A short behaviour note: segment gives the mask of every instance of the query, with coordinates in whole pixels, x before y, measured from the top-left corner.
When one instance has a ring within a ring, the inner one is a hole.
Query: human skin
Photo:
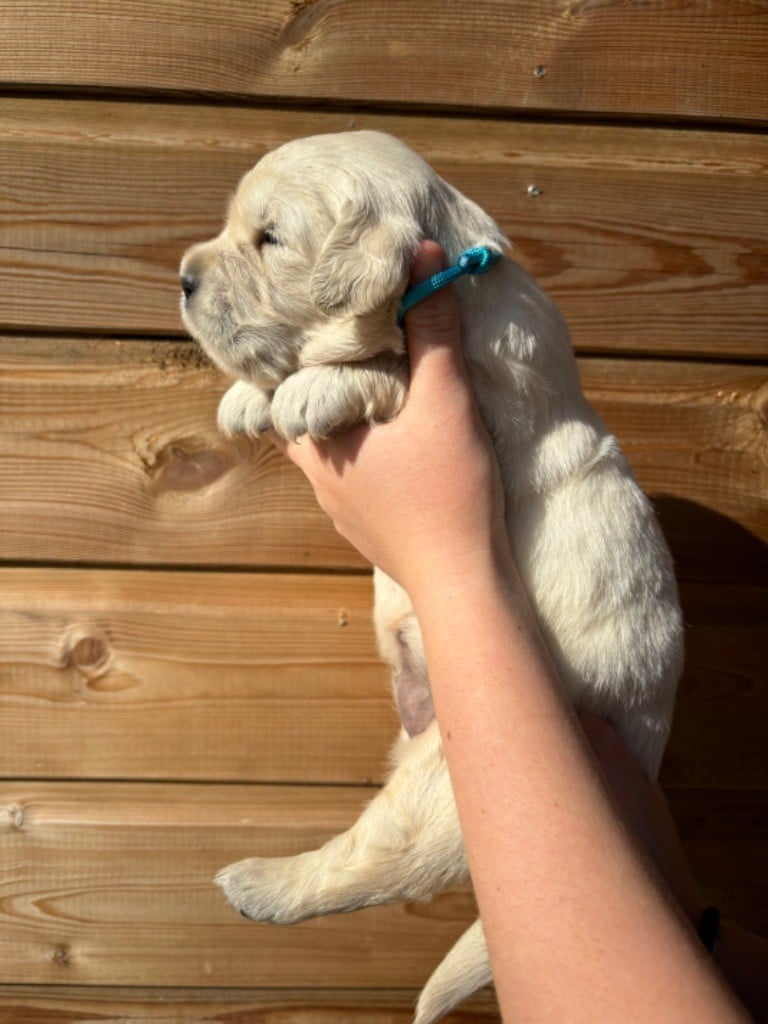
[[[749,1019],[713,966],[640,847],[630,837],[552,665],[519,579],[507,541],[498,468],[468,385],[459,342],[456,300],[448,289],[414,308],[406,320],[412,383],[405,408],[393,422],[373,428],[362,427],[324,442],[303,438],[296,444],[275,442],[305,472],[339,532],[408,591],[421,626],[434,700],[503,1017],[518,1022],[729,1022]],[[434,243],[423,243],[414,263],[414,281],[440,270],[444,255]]]
[[[581,715],[580,723],[593,753],[597,758],[613,799],[615,811],[624,821],[629,833],[651,863],[655,872],[695,930],[701,922],[705,903],[687,859],[661,786],[648,780],[618,734],[606,720],[591,714]],[[713,952],[715,962],[734,991],[757,1021],[768,1021],[768,941],[726,920],[722,922]]]

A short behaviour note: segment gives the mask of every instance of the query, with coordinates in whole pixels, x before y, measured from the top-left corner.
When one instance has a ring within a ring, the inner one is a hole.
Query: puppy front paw
[[[280,924],[291,924],[310,916],[312,912],[303,907],[300,893],[302,888],[292,885],[296,858],[251,858],[229,865],[216,876],[215,882],[223,891],[229,902],[244,916],[254,921],[267,921]]]
[[[295,441],[299,436],[307,434],[317,439],[326,438],[361,421],[361,411],[358,403],[341,382],[343,367],[305,367],[284,380],[275,392],[271,412],[274,430],[288,441]]]
[[[407,365],[404,360],[391,356],[380,356],[364,363],[304,367],[283,381],[275,392],[271,408],[273,429],[290,442],[306,433],[317,439],[324,439],[364,422],[381,422],[395,417],[404,403],[407,389]]]
[[[219,428],[228,438],[240,433],[245,433],[251,436],[257,436],[272,428],[272,420],[270,411],[271,403],[271,396],[260,388],[246,382],[238,381],[225,393],[219,405],[217,419]]]

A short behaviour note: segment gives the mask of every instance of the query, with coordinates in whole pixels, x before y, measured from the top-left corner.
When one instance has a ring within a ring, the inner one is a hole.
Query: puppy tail
[[[443,1016],[478,989],[492,982],[490,963],[481,922],[479,918],[461,937],[432,974],[421,993],[417,1003],[414,1024],[432,1024]]]

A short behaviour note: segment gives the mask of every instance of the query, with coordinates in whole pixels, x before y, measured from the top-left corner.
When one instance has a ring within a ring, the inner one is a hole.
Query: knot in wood
[[[760,389],[756,406],[757,414],[760,428],[765,428],[768,424],[768,386]]]
[[[0,809],[0,820],[6,816],[12,830],[19,831],[23,830],[25,823],[26,813],[24,808],[18,805],[11,805],[6,808]]]
[[[149,468],[155,493],[174,492],[179,493],[201,491],[223,477],[233,466],[236,460],[230,447],[217,442],[213,444],[202,438],[184,438],[171,441],[154,453],[154,462]]]
[[[111,647],[107,636],[100,630],[96,628],[77,630],[68,637],[66,643],[66,663],[74,669],[87,680],[92,680],[100,677],[107,671],[111,657]]]
[[[68,945],[60,943],[55,946],[51,956],[52,961],[59,966],[63,967],[67,967],[70,965],[71,961],[70,949]]]

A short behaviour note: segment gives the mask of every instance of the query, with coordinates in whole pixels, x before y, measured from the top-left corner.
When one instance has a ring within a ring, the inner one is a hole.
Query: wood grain
[[[470,892],[452,891],[427,904],[396,905],[329,917],[286,928],[247,923],[228,907],[210,880],[221,865],[245,855],[281,856],[311,848],[353,821],[369,791],[336,787],[143,785],[94,783],[54,784],[9,783],[0,786],[0,880],[3,896],[0,913],[0,981],[29,984],[124,985],[139,981],[143,985],[363,988],[418,987],[475,915]],[[712,795],[693,794],[691,819],[681,815],[687,849],[697,864],[708,871],[703,880],[730,918],[760,931],[768,925],[768,900],[763,869],[766,851],[765,792],[743,794],[733,815],[727,797],[719,803],[717,817],[700,813],[702,806],[712,806]],[[751,892],[751,902],[744,906],[743,893]]]
[[[227,441],[217,433],[214,410],[228,382],[199,357],[197,348],[190,343],[0,338],[0,558],[34,561],[215,566],[267,566],[364,568],[363,560],[341,539],[319,509],[305,479],[266,442]],[[764,580],[765,554],[762,541],[768,540],[766,433],[768,402],[768,372],[762,367],[582,358],[579,366],[586,392],[622,443],[643,487],[656,498],[684,579]]]
[[[350,104],[487,108],[497,112],[522,111],[753,121],[768,120],[766,55],[768,48],[768,16],[759,0],[630,5],[612,0],[594,3],[583,0],[478,0],[470,6],[402,0],[319,0],[315,2],[215,0],[202,6],[189,0],[167,0],[153,7],[136,0],[101,0],[95,7],[69,0],[42,5],[32,0],[16,0],[4,13],[0,50],[0,78],[4,83],[136,90]]]
[[[768,937],[768,876],[764,868],[768,860],[768,793],[765,789],[740,792],[725,788],[708,790],[667,790],[669,802],[693,875],[700,886],[704,903],[721,907],[727,920]]]
[[[387,670],[377,660],[370,618],[372,599],[370,579],[357,577],[43,569],[0,570],[0,773],[2,777],[366,783],[383,781],[398,725],[391,705]],[[765,736],[768,732],[768,652],[765,647],[765,592],[760,586],[689,584],[681,591],[687,630],[687,662],[661,779],[667,787],[768,788]]]
[[[466,119],[333,114],[180,105],[0,99],[0,153],[6,185],[0,198],[0,270],[5,284],[0,309],[0,327],[117,333],[180,333],[177,272],[185,247],[219,232],[228,197],[242,174],[267,150],[292,137],[355,127],[379,128],[403,137],[448,179],[490,211],[515,244],[515,256],[554,295],[569,321],[577,350],[754,357],[766,354],[765,317],[768,301],[768,141],[760,135]],[[531,183],[539,189],[538,199],[527,194]]]
[[[765,643],[767,620],[764,581],[754,586],[689,584],[680,588],[686,632],[686,662],[678,693],[672,732],[662,767],[661,778],[665,786],[705,786],[732,790],[761,787],[768,790],[768,762],[764,737],[768,734],[768,649]]]
[[[411,1024],[418,989],[365,989],[327,990],[318,988],[297,990],[265,989],[179,989],[107,988],[59,985],[40,988],[29,986],[4,986],[0,993],[0,1024],[87,1024],[120,1024],[176,1021],[185,1024],[351,1024]],[[481,1024],[500,1021],[493,990],[487,989],[444,1018],[446,1024]]]
[[[45,785],[11,784],[0,787],[2,908],[0,918],[0,982],[46,983],[163,985],[306,987],[418,987],[475,915],[471,893],[455,891],[427,905],[397,905],[319,919],[288,928],[249,924],[230,908],[211,881],[219,867],[248,855],[283,856],[313,848],[354,822],[371,791],[333,787],[148,785],[82,783]]]
[[[168,343],[9,340],[0,372],[1,484],[4,500],[1,557],[33,560],[216,565],[364,566],[362,560],[339,536],[318,509],[309,485],[270,444],[225,440],[216,428],[216,406],[228,383],[201,358],[195,346]]]
[[[352,822],[385,774],[386,751],[397,727],[370,626],[371,581],[362,562],[322,516],[304,479],[266,443],[226,442],[215,429],[215,409],[226,382],[180,336],[177,271],[184,248],[217,232],[236,180],[266,151],[298,135],[374,127],[400,136],[496,218],[515,244],[514,256],[552,293],[570,322],[586,391],[624,446],[642,484],[652,494],[676,559],[687,628],[687,663],[661,778],[703,895],[734,921],[768,935],[768,822],[766,582],[768,221],[768,11],[762,0],[627,3],[622,0],[476,0],[470,6],[425,0],[167,0],[17,1],[0,5],[0,328],[16,336],[0,338],[0,932],[0,1024],[62,1024],[164,1020],[286,1024],[407,1024],[418,989],[475,913],[469,891],[450,892],[430,904],[386,907],[281,929],[241,922],[210,882],[219,866],[249,854],[280,855],[313,847]],[[488,992],[447,1018],[455,1024],[498,1020]]]
[[[768,539],[768,367],[705,363],[583,358],[577,362],[585,394],[620,442],[643,489],[653,496],[676,557],[678,575],[685,580],[713,580],[764,579],[768,566],[765,544]]]
[[[387,670],[379,663],[371,626],[372,584],[370,577],[0,569],[0,774],[7,776],[286,781],[365,783],[382,779],[399,724],[392,706]]]

